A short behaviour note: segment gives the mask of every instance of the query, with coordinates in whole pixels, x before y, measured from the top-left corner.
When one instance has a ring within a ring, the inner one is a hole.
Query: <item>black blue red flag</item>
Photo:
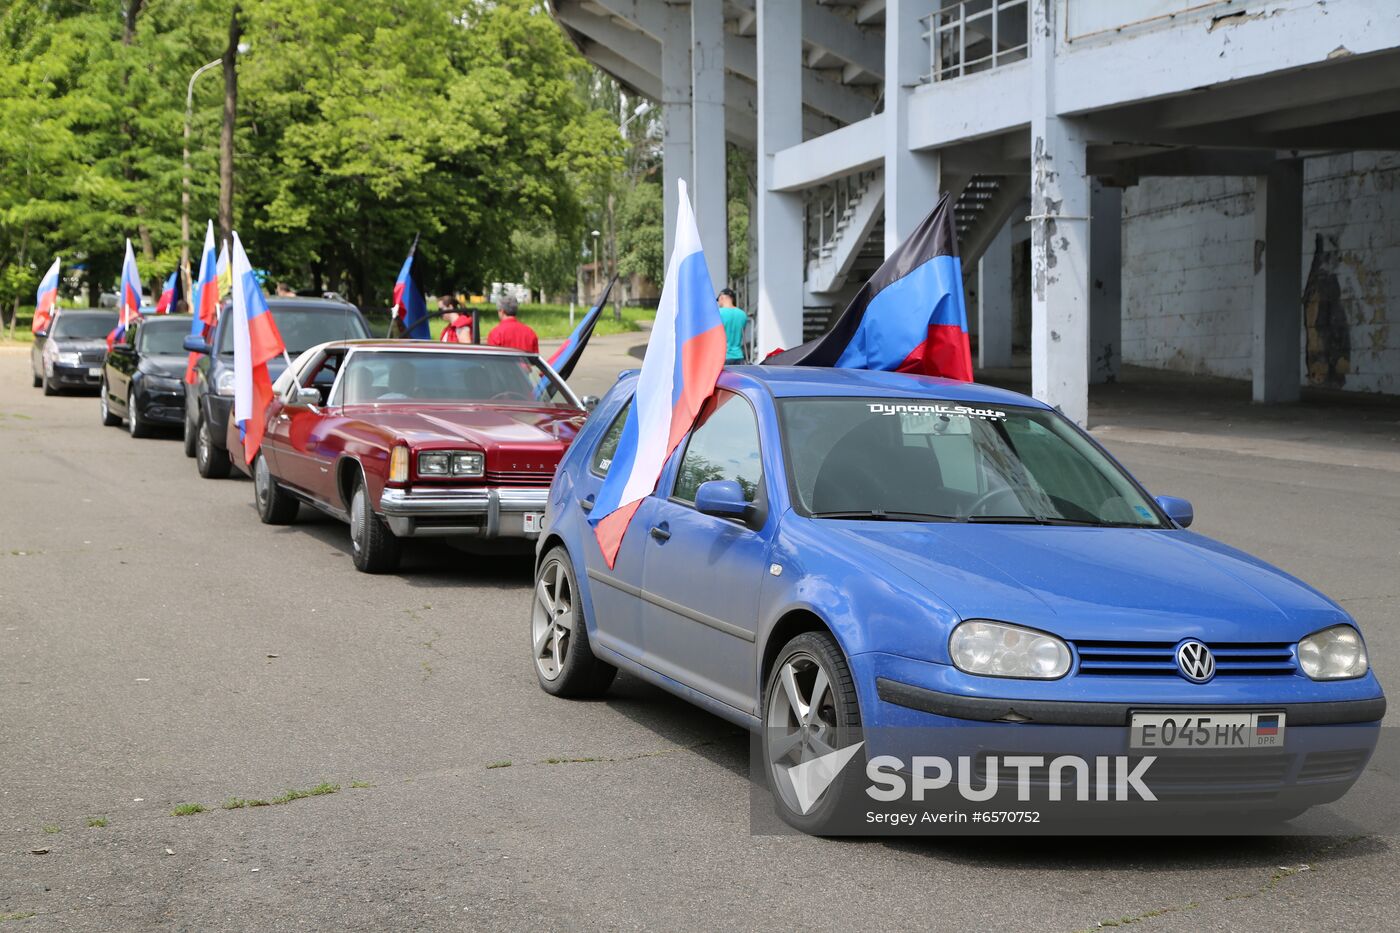
[[[602,311],[608,300],[611,289],[617,280],[615,275],[606,285],[598,300],[561,346],[548,359],[549,364],[561,378],[567,380],[578,361],[595,328]]]
[[[875,272],[824,336],[767,358],[764,365],[820,366],[905,372],[972,381],[972,370],[968,326],[952,199],[945,193],[933,210]]]
[[[393,291],[392,317],[398,321],[402,332],[407,338],[428,340],[432,339],[429,324],[426,296],[418,277],[416,250],[418,245],[417,235],[400,272]]]

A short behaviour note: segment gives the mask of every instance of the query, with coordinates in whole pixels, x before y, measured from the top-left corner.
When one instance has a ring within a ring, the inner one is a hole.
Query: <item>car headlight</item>
[[[1304,673],[1313,680],[1332,680],[1351,679],[1363,676],[1370,669],[1365,646],[1358,631],[1350,625],[1339,624],[1315,633],[1299,641],[1297,651],[1299,664]]]
[[[78,366],[81,362],[81,356],[79,352],[61,351],[56,353],[55,358],[56,362],[61,365],[72,366]]]
[[[484,455],[478,451],[427,451],[417,454],[418,475],[426,477],[481,477],[484,472]]]
[[[401,445],[397,445],[392,448],[390,461],[389,476],[389,481],[402,483],[408,481],[408,449]]]
[[[219,375],[216,380],[215,390],[218,395],[225,396],[231,396],[234,394],[235,382],[235,375],[232,369],[225,369]]]
[[[955,666],[966,673],[1012,678],[1056,679],[1066,674],[1071,666],[1071,654],[1065,642],[1049,634],[1005,623],[975,620],[962,623],[954,629],[949,642],[949,653]]]

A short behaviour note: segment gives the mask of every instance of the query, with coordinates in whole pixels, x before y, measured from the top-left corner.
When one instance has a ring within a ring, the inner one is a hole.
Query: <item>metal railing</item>
[[[924,82],[948,80],[996,68],[1009,63],[1026,59],[1029,55],[1029,0],[956,0],[945,3],[940,9],[921,20],[924,28],[923,37],[930,48],[930,72],[924,76]]]
[[[804,194],[806,246],[804,269],[813,260],[827,259],[835,250],[837,237],[841,235],[849,224],[860,199],[879,170],[869,170],[839,178],[831,182],[807,190]]]

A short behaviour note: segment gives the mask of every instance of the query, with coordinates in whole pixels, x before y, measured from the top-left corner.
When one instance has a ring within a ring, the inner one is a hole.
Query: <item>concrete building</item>
[[[795,345],[816,331],[947,190],[957,199],[960,244],[979,368],[1006,367],[1020,338],[1030,350],[1032,392],[1083,424],[1088,418],[1088,384],[1115,379],[1123,362],[1250,379],[1255,402],[1289,402],[1308,384],[1375,392],[1400,392],[1400,328],[1389,327],[1400,288],[1400,160],[1387,152],[1400,149],[1400,5],[1386,0],[550,0],[555,17],[586,56],[630,89],[662,106],[668,249],[675,216],[675,177],[687,178],[717,284],[725,279],[725,140],[753,151],[757,188],[753,240],[759,351]]]

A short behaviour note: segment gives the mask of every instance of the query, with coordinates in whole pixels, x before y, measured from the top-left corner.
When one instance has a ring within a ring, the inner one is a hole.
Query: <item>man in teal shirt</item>
[[[733,290],[726,288],[719,293],[718,299],[719,311],[726,337],[726,364],[742,364],[746,362],[743,346],[744,329],[748,321],[747,313],[736,306],[736,297]]]

